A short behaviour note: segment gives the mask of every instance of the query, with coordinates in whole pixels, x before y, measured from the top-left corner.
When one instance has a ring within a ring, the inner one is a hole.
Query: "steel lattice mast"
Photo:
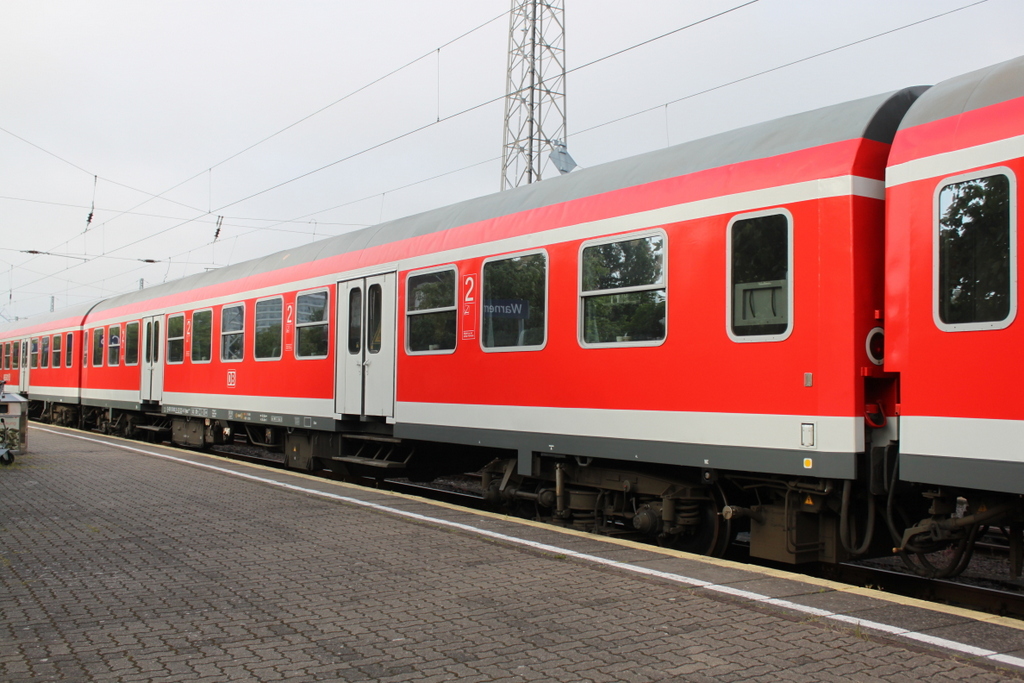
[[[503,190],[541,179],[551,153],[556,155],[549,162],[564,173],[575,165],[565,151],[566,129],[564,0],[513,0],[510,21],[508,70],[507,80],[501,186]]]

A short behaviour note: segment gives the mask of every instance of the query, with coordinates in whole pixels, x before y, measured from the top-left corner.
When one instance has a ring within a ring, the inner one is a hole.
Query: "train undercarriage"
[[[574,456],[534,453],[530,476],[519,474],[517,454],[497,449],[397,440],[383,422],[360,422],[347,432],[327,432],[88,406],[31,401],[30,416],[39,421],[147,441],[168,441],[185,447],[200,448],[242,442],[283,454],[286,466],[303,471],[332,469],[337,475],[429,481],[441,475],[477,471],[485,500],[511,514],[593,533],[644,539],[686,552],[721,557],[734,548],[738,537],[748,539],[750,556],[786,564],[837,563],[853,559],[898,555],[909,570],[924,577],[942,578],[956,576],[966,569],[979,539],[991,528],[999,528],[1008,540],[1011,576],[1020,577],[1024,566],[1024,509],[1020,496],[976,491],[946,489],[899,481],[897,444],[870,449],[863,456],[857,480],[835,480],[637,464]]]

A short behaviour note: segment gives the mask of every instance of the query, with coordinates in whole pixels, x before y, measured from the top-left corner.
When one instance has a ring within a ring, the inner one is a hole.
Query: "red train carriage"
[[[631,475],[621,469],[637,463],[683,466],[672,485],[689,493],[667,496],[660,481],[643,491],[644,529],[652,534],[686,539],[700,518],[717,527],[728,491],[700,486],[726,471],[853,480],[865,446],[866,405],[892,402],[891,384],[864,345],[882,310],[883,178],[889,142],[898,122],[919,91],[904,91],[792,117],[659,152],[548,183],[570,200],[538,206],[449,231],[462,246],[413,260],[414,269],[400,273],[398,387],[395,434],[405,438],[498,446],[516,451],[515,468],[531,501],[538,491],[529,478],[589,485],[591,494],[559,504],[564,518],[594,510],[622,519],[635,512],[620,490]],[[825,493],[823,488],[801,495],[783,490],[778,506],[766,505],[752,539],[757,554],[792,558],[782,537],[787,510]],[[727,523],[685,544],[694,549],[711,552],[730,534]],[[843,552],[815,544],[795,554],[804,559]],[[870,437],[886,446],[896,434],[882,428]],[[672,508],[684,505],[692,518],[680,522]],[[612,188],[612,178],[630,178],[629,187]],[[607,471],[597,476],[593,458],[602,458]],[[761,491],[767,500],[779,493],[774,484]],[[805,520],[817,539],[819,518]]]
[[[927,91],[909,111],[895,138],[887,172],[887,220],[886,305],[888,340],[886,369],[900,373],[900,476],[905,480],[942,485],[933,495],[950,508],[958,492],[969,489],[1017,494],[1024,492],[1024,405],[1019,388],[1024,382],[1024,364],[1020,359],[1024,328],[1016,319],[1018,304],[1020,181],[1024,173],[1024,61],[1018,59],[949,80]],[[1000,510],[1016,505],[1016,498],[1002,501]],[[1000,508],[999,500],[984,507]]]
[[[901,547],[909,559],[953,541],[959,550],[949,568],[917,567],[925,573],[957,571],[980,524],[1019,514],[1019,502],[994,493],[1024,491],[1006,477],[1018,464],[1009,442],[1022,417],[1011,388],[1021,365],[1011,361],[1016,307],[1016,187],[1022,59],[925,90],[909,89],[773,121],[415,216],[98,303],[82,320],[0,328],[0,340],[30,357],[55,357],[54,342],[81,352],[45,385],[16,376],[44,417],[55,417],[56,385],[81,398],[81,425],[127,434],[167,430],[176,442],[200,447],[243,432],[252,442],[285,450],[290,465],[420,475],[483,465],[488,495],[525,514],[610,533],[633,530],[692,551],[721,554],[741,525],[749,525],[753,555],[791,562],[838,559]],[[956,517],[949,502],[966,494],[970,512]],[[883,357],[882,328],[889,330],[889,357]]]
[[[44,405],[48,411],[47,418],[65,424],[67,416],[77,414],[77,407],[80,402],[80,365],[78,354],[81,347],[81,325],[89,307],[78,307],[43,317],[28,324],[8,325],[8,330],[0,333],[0,364],[3,368],[0,376],[7,384],[8,390],[14,389],[32,398],[36,403],[33,407],[37,416]]]

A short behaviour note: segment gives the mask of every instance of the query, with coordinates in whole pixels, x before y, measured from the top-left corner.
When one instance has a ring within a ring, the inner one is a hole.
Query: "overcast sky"
[[[376,0],[262,0],[92,0],[6,0],[0,4],[0,320],[29,317],[58,310],[235,262],[499,190],[510,0]],[[1024,54],[1024,2],[1017,0],[757,0],[744,8],[568,74],[568,148],[579,165],[586,167],[764,120],[912,85],[927,84]],[[749,0],[566,0],[566,59],[569,70],[744,3]],[[422,56],[418,62],[348,98],[353,92]],[[287,131],[244,152],[248,147],[293,124]],[[396,142],[365,150],[422,127]],[[26,249],[68,256],[24,254]],[[214,242],[218,215],[225,218]]]

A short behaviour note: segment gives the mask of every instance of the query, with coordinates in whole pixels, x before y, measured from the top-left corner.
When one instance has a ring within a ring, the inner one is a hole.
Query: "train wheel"
[[[724,518],[719,512],[726,503],[724,495],[720,487],[716,487],[711,500],[691,503],[686,511],[687,515],[696,520],[696,524],[692,525],[692,531],[664,535],[658,539],[661,545],[685,552],[716,557],[724,556],[735,535],[732,521]]]
[[[930,552],[917,552],[902,550],[898,552],[906,567],[915,574],[928,578],[950,578],[955,577],[962,573],[968,565],[973,554],[975,540],[981,530],[981,525],[975,524],[968,531],[958,542],[951,544],[943,549]]]

